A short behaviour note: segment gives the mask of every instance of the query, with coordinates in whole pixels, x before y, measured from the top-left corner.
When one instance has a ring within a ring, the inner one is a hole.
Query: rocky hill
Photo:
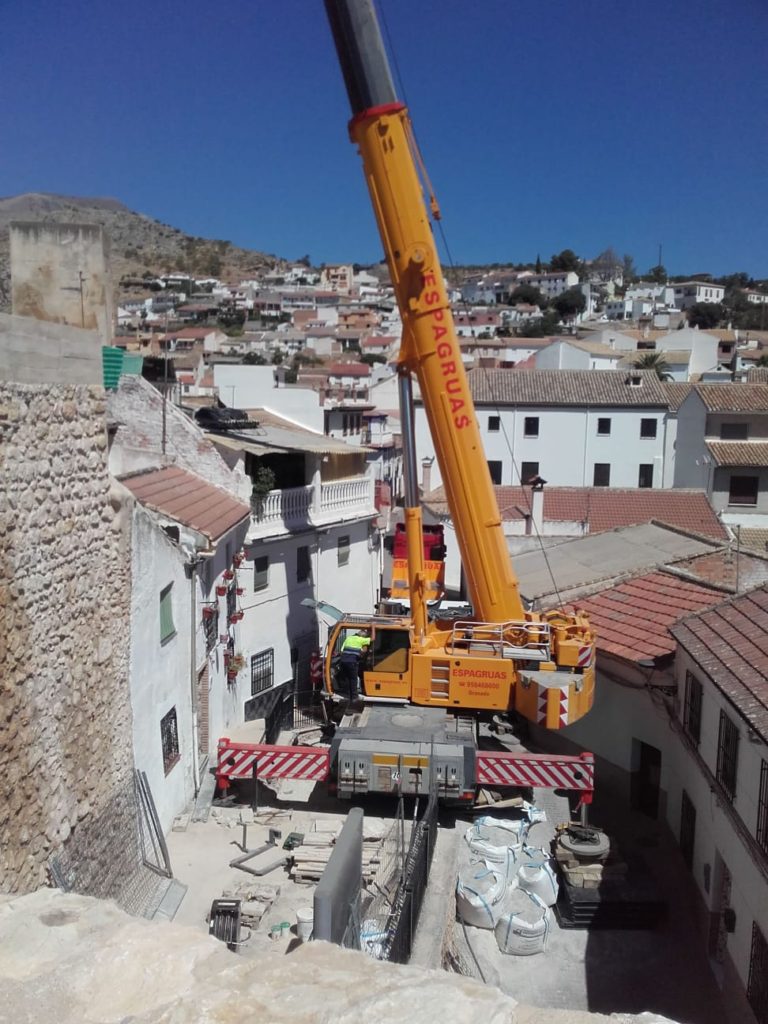
[[[110,237],[113,279],[116,287],[124,276],[141,277],[146,273],[156,274],[168,271],[185,271],[201,276],[211,275],[227,279],[245,277],[284,261],[267,254],[234,246],[229,241],[205,239],[185,234],[177,228],[133,211],[116,199],[76,197],[43,193],[29,193],[0,199],[0,311],[10,311],[9,224],[13,221],[34,221],[68,223],[94,223],[103,225]]]

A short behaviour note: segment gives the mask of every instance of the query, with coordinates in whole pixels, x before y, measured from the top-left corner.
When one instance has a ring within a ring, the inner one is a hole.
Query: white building
[[[697,384],[680,406],[678,414],[677,451],[674,479],[674,486],[704,488],[709,495],[714,508],[723,514],[724,520],[732,525],[768,526],[768,384],[726,384]]]
[[[571,288],[579,285],[579,277],[574,271],[560,271],[539,273],[523,271],[518,276],[518,284],[523,284],[535,287],[548,299],[554,298]]]
[[[516,484],[539,474],[554,486],[671,487],[674,473],[674,418],[670,416],[671,393],[653,371],[551,370],[474,370],[468,375],[485,452],[494,483]],[[417,453],[420,459],[436,455],[421,401],[416,406]],[[443,483],[435,462],[433,487]]]
[[[173,820],[196,797],[208,760],[214,759],[217,739],[243,720],[237,696],[239,677],[228,678],[224,654],[241,649],[238,624],[228,620],[226,600],[216,596],[216,587],[227,591],[232,584],[224,584],[222,574],[232,566],[233,553],[241,548],[250,519],[249,506],[184,469],[169,467],[135,473],[119,481],[131,496],[131,570],[130,677],[135,765],[146,773],[164,831],[169,829]]]
[[[725,293],[725,287],[711,282],[704,282],[691,281],[674,284],[675,308],[685,310],[697,303],[722,303]]]

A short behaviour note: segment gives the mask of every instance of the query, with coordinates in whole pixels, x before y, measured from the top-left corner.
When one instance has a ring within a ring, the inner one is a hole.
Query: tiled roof
[[[668,628],[688,614],[712,607],[722,600],[722,592],[677,577],[668,573],[657,571],[622,583],[578,602],[578,606],[585,609],[596,632],[598,650],[634,661],[644,658],[654,658],[675,652],[675,642]]]
[[[365,377],[370,376],[371,371],[370,367],[366,364],[352,362],[350,363],[334,364],[326,367],[327,374],[330,376],[348,376]]]
[[[590,533],[598,533],[617,528],[656,520],[677,528],[723,541],[728,539],[728,534],[709,503],[703,491],[641,488],[636,489],[545,487],[543,513],[545,522],[587,522]],[[523,519],[528,510],[530,502],[530,488],[506,486],[494,486],[502,518],[508,520]],[[423,499],[436,512],[448,512],[444,488],[440,487]]]
[[[239,523],[248,518],[251,512],[247,504],[193,474],[174,466],[121,478],[121,483],[128,488],[142,505],[202,534],[214,542]]]
[[[739,539],[742,548],[745,548],[765,554],[768,550],[768,529],[748,527],[742,527],[739,533]]]
[[[672,382],[668,381],[663,383],[664,390],[668,400],[670,409],[677,410],[695,385],[685,382]]]
[[[768,385],[762,384],[751,384],[720,383],[716,384],[702,384],[696,385],[696,390],[709,412],[766,412],[768,408]]]
[[[673,635],[720,690],[760,732],[763,737],[768,736],[768,588],[760,587],[748,593],[728,600],[705,612],[686,618],[672,628]]]
[[[601,356],[610,357],[618,360],[626,355],[625,351],[613,349],[609,346],[596,341],[573,339],[561,339],[566,343],[576,348],[596,356]]]
[[[533,370],[523,374],[514,369],[479,370],[474,368],[468,375],[471,392],[476,403],[504,404],[538,406],[546,405],[571,406],[654,406],[667,407],[669,403],[661,383],[655,371],[639,370],[628,371],[608,370]],[[628,381],[638,376],[642,383],[633,387]]]
[[[756,467],[768,467],[768,442],[748,441],[707,441],[706,446],[714,458],[717,466]]]

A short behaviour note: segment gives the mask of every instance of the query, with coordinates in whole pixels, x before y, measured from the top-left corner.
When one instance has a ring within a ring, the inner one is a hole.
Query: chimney
[[[531,484],[531,502],[530,506],[531,512],[530,520],[533,531],[538,535],[541,535],[543,528],[543,510],[544,498],[543,489],[546,482],[543,478],[537,476],[528,482]]]
[[[422,461],[422,493],[426,495],[431,492],[431,468],[434,461],[434,456],[432,457],[425,457]]]

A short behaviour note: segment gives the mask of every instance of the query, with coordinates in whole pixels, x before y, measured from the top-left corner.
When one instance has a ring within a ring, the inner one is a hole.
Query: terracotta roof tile
[[[656,520],[677,528],[721,540],[728,540],[728,534],[709,503],[703,491],[641,488],[636,489],[545,487],[543,513],[545,522],[570,522],[587,523],[590,534]],[[530,505],[530,489],[521,487],[494,486],[503,519],[510,520],[523,519]],[[436,512],[448,512],[445,491],[441,486],[423,499]]]
[[[128,488],[142,505],[195,530],[214,542],[239,523],[248,518],[251,512],[247,504],[193,474],[175,467],[161,469],[121,478],[121,483]]]
[[[706,446],[714,458],[717,466],[758,467],[768,467],[768,442],[748,441],[735,442],[707,441]]]
[[[520,374],[514,369],[481,370],[475,369],[468,373],[470,388],[475,402],[479,404],[540,406],[545,405],[572,406],[589,405],[668,407],[669,402],[661,382],[655,371],[639,370],[626,371],[610,370],[535,370]],[[630,378],[640,378],[641,384],[635,387],[629,383]]]
[[[682,580],[667,572],[651,572],[645,575],[610,588],[580,602],[578,606],[589,612],[590,620],[597,634],[597,649],[633,660],[645,657],[657,657],[673,653],[676,642],[668,630],[685,615],[710,607],[722,600],[722,592]]]
[[[698,384],[695,389],[708,411],[713,412],[766,412],[768,408],[768,384],[751,384],[719,383],[717,384]]]
[[[717,687],[759,731],[764,738],[768,736],[768,588],[760,587],[748,593],[728,600],[707,611],[686,618],[672,628],[672,634]]]
[[[585,609],[596,632],[598,650],[631,660],[658,657],[675,652],[675,641],[668,629],[686,615],[711,607],[722,600],[722,592],[684,580],[665,572],[654,572],[607,589],[592,597],[578,601],[578,606]]]

